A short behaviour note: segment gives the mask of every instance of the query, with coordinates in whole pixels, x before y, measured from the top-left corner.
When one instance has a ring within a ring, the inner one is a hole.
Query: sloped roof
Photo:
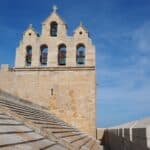
[[[30,24],[23,34],[24,34],[29,30],[33,31],[35,34],[35,35],[39,36],[39,33],[37,32],[36,31],[32,24]]]
[[[56,17],[65,25],[66,25],[67,28],[67,25],[63,19],[62,20],[62,16],[61,18],[60,15],[55,11],[54,11],[41,23],[44,24],[50,19],[54,17],[55,18]]]
[[[13,148],[18,148],[18,150],[24,149],[28,150],[29,149],[34,150],[39,149],[43,150],[45,149],[49,149],[53,150],[54,149],[59,150],[70,149],[76,150],[81,149],[94,150],[98,150],[102,148],[99,146],[99,142],[94,138],[82,132],[61,120],[54,115],[50,113],[43,108],[39,107],[35,107],[35,105],[30,105],[24,101],[13,100],[7,99],[0,97],[0,148],[4,150],[15,149]]]
[[[86,33],[90,33],[89,32],[83,24],[81,21],[80,24],[74,31],[75,32],[78,30],[83,29]]]
[[[50,149],[55,150],[56,148],[61,150],[65,150],[66,149],[63,145],[51,140],[45,138],[41,135],[36,133],[35,132],[34,130],[28,127],[21,122],[17,121],[13,118],[9,116],[5,113],[2,113],[0,110],[0,149],[2,150],[26,149],[24,150],[34,149],[41,150],[47,148],[45,149]]]

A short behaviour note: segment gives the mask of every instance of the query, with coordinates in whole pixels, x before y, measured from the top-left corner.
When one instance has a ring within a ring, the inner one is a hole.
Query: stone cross
[[[80,21],[80,27],[84,26],[83,25],[82,21]]]
[[[53,12],[56,12],[58,8],[55,4],[53,7]]]
[[[29,24],[29,28],[32,28],[33,27],[32,24]]]

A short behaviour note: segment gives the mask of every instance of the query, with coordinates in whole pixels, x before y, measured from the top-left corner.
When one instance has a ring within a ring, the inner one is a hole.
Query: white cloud
[[[136,46],[140,51],[145,52],[150,51],[150,21],[148,22],[147,22],[135,31],[133,35],[133,39]]]
[[[105,121],[105,116],[113,120],[107,121],[103,124],[111,125],[112,122],[117,125],[120,120],[128,121],[128,116],[131,116],[130,120],[138,119],[145,116],[150,114],[149,110],[150,104],[150,91],[149,93],[150,85],[150,27],[150,22],[144,23],[144,25],[130,33],[129,32],[126,34],[122,33],[120,34],[125,36],[114,35],[119,37],[112,38],[112,43],[117,43],[115,48],[123,48],[116,51],[122,54],[117,56],[117,55],[110,45],[104,45],[108,43],[106,43],[102,46],[103,50],[98,53],[97,57],[98,61],[97,72],[97,80],[98,84],[97,95],[97,103],[98,113],[97,115],[99,116],[103,115],[101,120]],[[109,37],[113,37],[108,35],[103,38],[110,40]],[[121,41],[127,39],[131,39],[124,43]],[[107,50],[110,46],[110,51]],[[112,121],[116,119],[116,122]],[[128,50],[125,52],[126,48]],[[126,122],[121,122],[124,123]]]

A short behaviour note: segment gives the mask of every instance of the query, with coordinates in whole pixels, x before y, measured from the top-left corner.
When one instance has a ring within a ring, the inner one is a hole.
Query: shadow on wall
[[[150,139],[149,134],[150,136],[150,131],[148,127],[144,128],[125,128],[113,129],[109,129],[105,130],[102,139],[102,143],[100,143],[110,150],[150,150],[149,146],[150,148]]]

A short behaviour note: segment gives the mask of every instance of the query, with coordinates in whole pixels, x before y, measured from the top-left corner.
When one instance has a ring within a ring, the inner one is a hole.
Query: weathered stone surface
[[[21,132],[19,131],[29,132],[33,130],[29,128],[28,128],[23,125],[17,126],[11,125],[13,126],[9,125],[9,127],[6,125],[2,125],[1,123],[0,128],[0,133],[11,132]],[[1,119],[1,121],[2,121],[2,120]]]
[[[6,99],[1,97],[0,100],[0,116],[4,116],[0,118],[0,131],[0,148],[9,148],[9,146],[13,146],[11,147],[15,149],[15,148],[19,150],[24,148],[29,149],[39,149],[36,147],[41,147],[50,143],[50,147],[48,144],[48,149],[73,149],[71,150],[85,149],[89,150],[95,147],[96,147],[95,150],[99,150],[101,148],[99,144],[94,137],[90,137],[90,136],[84,133],[83,133],[76,128],[70,125],[59,119],[54,115],[50,113],[49,112],[48,110],[41,107],[37,105],[35,106],[34,104],[19,100],[11,99],[10,98],[6,100]],[[36,146],[34,147],[34,142],[37,142]]]

